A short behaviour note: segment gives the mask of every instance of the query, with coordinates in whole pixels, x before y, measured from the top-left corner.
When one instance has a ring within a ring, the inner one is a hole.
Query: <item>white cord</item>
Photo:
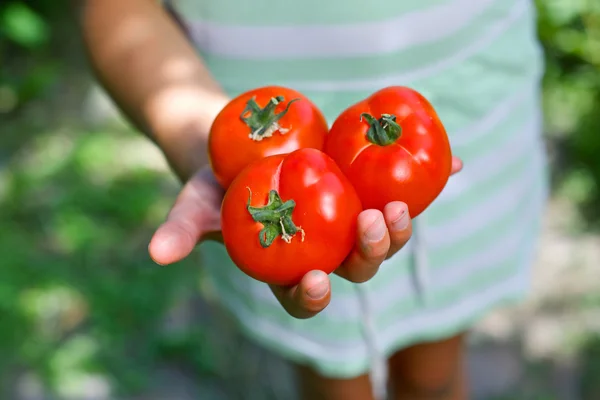
[[[387,397],[387,382],[388,378],[387,361],[386,357],[380,350],[377,344],[376,336],[377,332],[368,298],[364,289],[360,284],[355,284],[356,291],[361,309],[360,310],[364,337],[371,363],[370,376],[371,383],[375,400],[385,400]]]
[[[411,239],[413,243],[413,264],[414,282],[416,287],[417,293],[423,304],[426,304],[428,300],[428,289],[430,278],[429,264],[425,234],[425,226],[424,215],[421,215],[420,217],[412,221],[413,231],[412,237]]]

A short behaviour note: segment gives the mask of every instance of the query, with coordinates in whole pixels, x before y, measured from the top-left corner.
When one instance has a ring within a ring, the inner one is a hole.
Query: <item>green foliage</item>
[[[587,340],[583,347],[584,351],[580,352],[583,354],[583,373],[581,379],[581,391],[580,396],[584,399],[595,399],[600,398],[600,382],[598,378],[600,375],[600,337],[597,333],[587,338]]]
[[[9,2],[2,10],[0,17],[0,27],[3,35],[15,43],[28,48],[35,48],[47,43],[49,36],[49,29],[47,23],[37,14],[26,5],[20,2]]]
[[[38,137],[1,177],[0,212],[0,248],[2,252],[0,277],[0,376],[6,376],[17,367],[33,370],[58,395],[67,395],[85,376],[101,375],[119,391],[140,389],[160,361],[180,357],[182,352],[189,351],[204,358],[190,361],[201,371],[211,366],[202,345],[201,334],[193,329],[183,335],[173,337],[162,329],[166,314],[173,305],[188,293],[198,291],[199,271],[193,260],[163,269],[149,260],[147,249],[148,239],[168,208],[164,175],[124,163],[116,150],[124,140],[103,131],[79,137],[57,134]],[[0,380],[6,387],[11,384]]]
[[[578,203],[590,227],[597,227],[600,220],[600,131],[600,3],[593,0],[538,0],[537,4],[539,12],[539,35],[547,53],[547,72],[545,82],[545,101],[548,137],[555,142],[561,157],[555,168],[557,181],[561,194]]]
[[[49,7],[50,1],[34,1],[25,3],[21,1],[6,1],[0,3],[0,66],[0,114],[10,112],[19,108],[35,98],[44,94],[56,81],[60,72],[60,64],[51,50],[52,44],[52,23],[49,10],[61,9],[65,16],[66,2],[62,1],[55,2],[56,9]],[[15,59],[20,61],[13,64]]]
[[[147,384],[151,371],[163,362],[176,361],[191,365],[197,374],[211,372],[212,355],[202,339],[204,334],[200,326],[175,335],[162,329],[169,309],[198,290],[199,271],[193,259],[168,268],[160,268],[149,261],[146,247],[151,234],[166,212],[173,195],[164,175],[127,162],[128,156],[120,151],[132,136],[120,132],[118,136],[105,132],[58,132],[50,130],[37,135],[32,143],[24,143],[31,127],[25,125],[17,127],[23,142],[18,157],[0,169],[0,356],[0,399],[11,398],[10,389],[22,371],[31,371],[60,399],[76,392],[81,381],[100,376],[119,392],[135,390]],[[539,34],[547,54],[544,102],[547,136],[556,151],[555,180],[559,193],[577,202],[590,222],[600,220],[600,9],[598,0],[537,0],[539,15]],[[0,5],[0,116],[15,115],[29,104],[45,98],[61,77],[69,60],[56,53],[63,47],[59,31],[70,14],[67,0],[4,0]],[[599,393],[593,382],[597,366],[590,357],[590,374],[583,386],[588,393]],[[8,162],[3,157],[5,136],[0,136],[0,164]]]

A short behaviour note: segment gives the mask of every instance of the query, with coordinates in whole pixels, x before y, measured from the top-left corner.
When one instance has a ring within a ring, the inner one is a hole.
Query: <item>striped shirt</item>
[[[359,286],[332,275],[332,300],[330,306],[311,320],[297,320],[287,315],[266,286],[245,276],[233,265],[220,245],[205,242],[201,247],[205,265],[222,303],[231,311],[249,336],[292,360],[310,365],[325,375],[336,377],[356,376],[377,367],[376,356],[387,355],[420,341],[440,339],[465,330],[491,309],[523,297],[527,293],[529,271],[547,191],[545,156],[541,138],[540,81],[543,70],[541,51],[535,36],[535,8],[531,0],[302,0],[181,0],[173,2],[200,53],[218,82],[232,96],[255,87],[272,84],[288,86],[303,92],[321,108],[330,122],[347,106],[388,85],[407,85],[419,91],[432,102],[447,129],[454,154],[464,159],[464,170],[452,178],[438,199],[415,222],[414,236],[404,249],[383,264],[375,278]]]

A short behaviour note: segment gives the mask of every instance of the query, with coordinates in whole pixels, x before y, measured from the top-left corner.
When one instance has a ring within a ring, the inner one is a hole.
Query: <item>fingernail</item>
[[[319,300],[324,297],[327,293],[328,289],[329,289],[327,281],[323,281],[309,289],[306,292],[309,297],[314,300]]]
[[[408,227],[410,220],[408,213],[409,212],[403,211],[402,212],[399,217],[394,220],[391,224],[391,228],[395,231],[400,231],[404,230]]]
[[[384,223],[379,218],[366,230],[365,235],[366,239],[370,241],[375,242],[382,240],[385,235],[387,229]]]

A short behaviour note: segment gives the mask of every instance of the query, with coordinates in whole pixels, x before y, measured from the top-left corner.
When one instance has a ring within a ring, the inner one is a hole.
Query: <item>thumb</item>
[[[194,248],[200,236],[199,229],[181,219],[169,219],[160,226],[154,234],[148,247],[150,256],[158,265],[166,265],[174,263],[181,260],[190,254]]]
[[[206,193],[208,189],[201,176],[197,176],[188,182],[180,193],[165,222],[156,230],[149,244],[149,252],[152,259],[160,265],[168,265],[181,260],[189,255],[201,238],[220,225],[220,213],[206,202],[211,193]]]

